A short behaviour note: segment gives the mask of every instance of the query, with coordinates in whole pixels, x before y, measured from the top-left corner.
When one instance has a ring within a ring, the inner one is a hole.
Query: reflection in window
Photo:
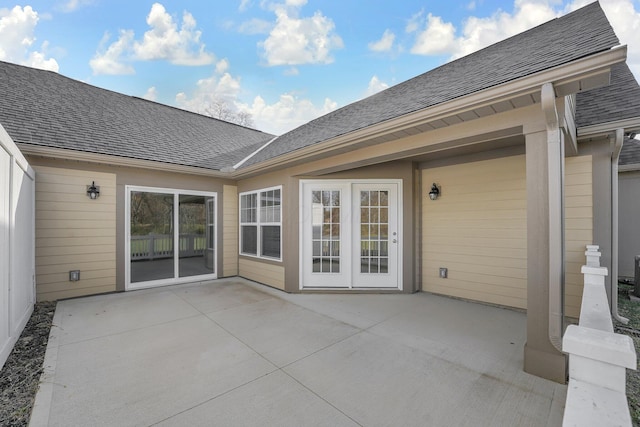
[[[312,231],[312,272],[317,273],[340,273],[340,230],[341,225],[340,218],[340,191],[320,191],[318,190],[311,193],[312,201],[312,217],[311,221]]]
[[[130,282],[134,283],[183,277],[211,274],[215,274],[215,196],[183,194],[169,192],[131,191],[129,200],[130,216]],[[176,204],[178,213],[177,222],[175,216]],[[177,237],[174,228],[177,224],[178,230]]]
[[[240,254],[275,259],[281,259],[281,188],[277,187],[240,194]]]
[[[361,273],[388,273],[388,243],[389,238],[388,233],[388,191],[360,191],[360,255]]]

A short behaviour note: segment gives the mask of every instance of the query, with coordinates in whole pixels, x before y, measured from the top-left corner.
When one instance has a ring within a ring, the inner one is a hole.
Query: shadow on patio
[[[523,313],[426,294],[401,295],[287,294],[236,278],[58,302],[45,365],[47,370],[36,401],[31,425],[71,426],[76,425],[274,425],[281,426],[326,425],[481,426],[516,425],[544,426],[561,424],[566,387],[522,372],[526,317]]]

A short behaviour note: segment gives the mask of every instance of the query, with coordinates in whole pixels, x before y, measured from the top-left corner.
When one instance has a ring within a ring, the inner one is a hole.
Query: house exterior
[[[241,276],[287,292],[430,292],[527,310],[527,343],[524,350],[525,371],[564,383],[567,359],[559,350],[565,317],[579,317],[585,244],[597,243],[603,250],[602,266],[611,267],[615,225],[612,221],[613,156],[624,135],[640,128],[640,88],[625,63],[626,55],[598,3],[593,4],[440,67],[319,118],[278,137],[144,100],[100,89],[50,72],[0,62],[0,122],[36,171],[36,282],[39,299],[54,299],[235,276]],[[91,185],[99,187],[95,199],[90,197]],[[433,200],[428,194],[435,188],[439,193]]]
[[[620,277],[635,280],[635,257],[640,255],[640,227],[638,227],[638,218],[640,214],[640,139],[625,138],[620,154],[618,179],[619,193],[619,239],[618,272]]]

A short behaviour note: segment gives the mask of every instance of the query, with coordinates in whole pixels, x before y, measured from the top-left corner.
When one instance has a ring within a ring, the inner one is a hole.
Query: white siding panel
[[[46,167],[37,167],[38,178],[36,186],[36,272],[37,294],[39,300],[55,299],[79,296],[115,290],[116,282],[116,178],[114,174]],[[100,196],[93,201],[86,196],[86,186],[94,182],[100,189]],[[74,282],[69,281],[69,270],[80,270],[80,281]]]
[[[526,264],[526,187],[525,156],[517,156],[423,170],[423,194],[426,194],[434,181],[441,187],[442,195],[436,202],[423,197],[423,236],[422,282],[423,290],[458,297],[521,308],[526,308],[527,269]],[[592,156],[566,158],[565,184],[566,314],[572,317],[578,317],[582,295],[583,279],[580,269],[585,262],[584,253],[586,245],[593,241]],[[438,275],[439,266],[448,268],[448,279],[441,279]]]
[[[226,277],[238,275],[238,247],[239,243],[238,224],[239,220],[238,213],[238,194],[236,186],[225,185],[223,188],[223,205],[224,209],[223,218],[223,246],[224,250],[223,255],[223,264],[222,275]]]
[[[526,281],[527,277],[526,258],[526,180],[524,155],[423,170],[422,180],[423,184],[422,194],[426,195],[433,182],[441,186],[441,196],[434,202],[425,196],[422,200],[422,243],[422,286],[424,291],[526,309]],[[443,279],[438,276],[440,266],[448,269],[448,278]]]
[[[587,156],[567,158],[565,164],[565,293],[565,315],[575,318],[579,317],[584,279],[580,271],[586,261],[584,253],[588,244],[592,244],[593,238],[592,156]]]
[[[239,261],[239,275],[248,279],[280,289],[284,290],[284,267],[282,266],[241,258]]]

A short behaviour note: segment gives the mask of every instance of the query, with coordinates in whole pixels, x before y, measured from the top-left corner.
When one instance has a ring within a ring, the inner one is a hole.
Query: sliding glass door
[[[186,282],[197,278],[216,278],[216,193],[142,187],[127,187],[127,260],[127,289],[132,289]]]

